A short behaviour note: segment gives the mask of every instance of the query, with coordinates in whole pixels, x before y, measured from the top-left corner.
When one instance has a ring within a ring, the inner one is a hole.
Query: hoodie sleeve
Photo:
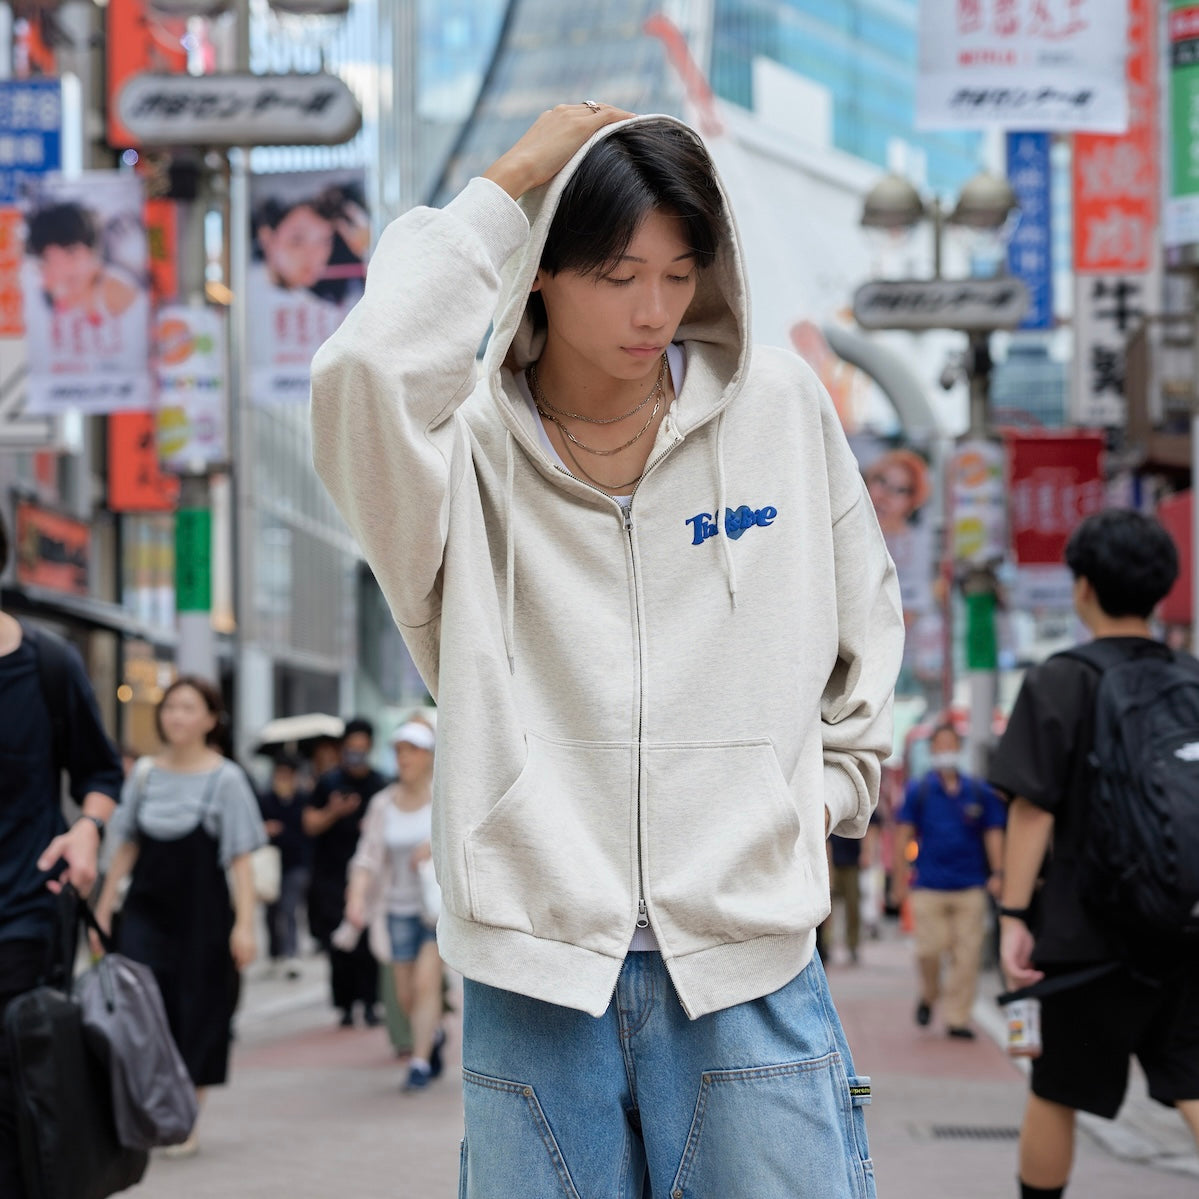
[[[835,580],[837,600],[838,655],[821,700],[825,795],[831,831],[841,836],[862,837],[878,800],[882,762],[891,755],[893,693],[903,654],[904,628],[897,576],[864,485],[830,401],[824,399],[824,424],[834,521]]]
[[[424,625],[438,614],[438,583],[447,531],[450,498],[468,466],[467,442],[455,412],[476,385],[476,354],[495,312],[503,263],[528,239],[528,222],[518,205],[493,182],[477,177],[443,210],[417,208],[394,221],[384,232],[370,262],[363,298],[312,360],[311,410],[314,466],[387,593],[397,620],[408,626]]]

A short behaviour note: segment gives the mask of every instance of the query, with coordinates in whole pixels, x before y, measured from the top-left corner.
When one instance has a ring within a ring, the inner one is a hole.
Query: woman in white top
[[[351,862],[346,904],[346,920],[358,929],[372,925],[372,945],[385,947],[392,963],[397,1001],[411,1024],[413,1049],[405,1091],[422,1090],[441,1070],[442,966],[436,943],[435,912],[431,911],[421,874],[431,869],[432,786],[435,734],[426,722],[411,720],[398,727],[391,740],[396,752],[398,779],[373,797],[366,813],[356,854]]]

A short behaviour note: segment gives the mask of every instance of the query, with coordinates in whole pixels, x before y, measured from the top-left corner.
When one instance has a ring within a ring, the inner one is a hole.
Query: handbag
[[[261,902],[269,905],[277,902],[280,896],[282,877],[281,852],[276,845],[266,844],[251,852],[250,861],[256,897]]]
[[[109,1072],[84,1031],[81,1005],[73,993],[72,979],[78,931],[78,896],[68,887],[61,893],[55,966],[47,982],[10,1001],[6,1010],[4,1031],[10,1052],[22,1176],[29,1199],[104,1199],[141,1181],[148,1163],[147,1152],[122,1146],[117,1133]]]
[[[150,967],[117,953],[108,952],[75,982],[84,1030],[90,1045],[107,1067],[118,1139],[125,1147],[144,1150],[183,1143],[189,1136],[199,1115],[195,1089],[171,1033],[159,988]],[[110,939],[100,929],[88,904],[79,907],[84,923],[98,935],[107,951]]]

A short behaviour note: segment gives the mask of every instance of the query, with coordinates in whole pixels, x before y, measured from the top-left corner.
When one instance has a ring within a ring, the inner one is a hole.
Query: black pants
[[[368,933],[364,931],[353,951],[347,952],[328,946],[331,970],[332,997],[334,1006],[345,1011],[350,1011],[356,1001],[367,1007],[374,1005],[378,999],[378,987],[379,965],[370,950]]]
[[[8,1003],[19,995],[34,988],[44,970],[49,946],[37,941],[0,942],[0,1195],[7,1199],[25,1199],[26,1193],[20,1170],[20,1159],[16,1117],[16,1098],[13,1084],[7,1038],[4,1034],[4,1019]]]

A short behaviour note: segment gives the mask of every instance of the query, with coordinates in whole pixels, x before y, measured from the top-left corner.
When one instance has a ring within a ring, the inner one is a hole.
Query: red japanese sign
[[[50,511],[30,502],[22,501],[16,505],[16,577],[21,584],[43,586],[53,590],[87,596],[90,547],[90,529],[87,523]]]
[[[1079,272],[1142,272],[1152,269],[1157,223],[1159,164],[1156,61],[1156,11],[1153,0],[1129,0],[1129,50],[1126,69],[1129,98],[1129,125],[1125,135],[1076,134],[1074,139],[1073,190],[1075,201],[1074,240],[1075,269]]]
[[[173,511],[178,497],[179,483],[177,478],[161,470],[157,447],[157,433],[155,415],[151,412],[123,412],[110,415],[108,419],[108,508],[115,512]]]
[[[132,77],[142,72],[183,73],[187,71],[187,51],[181,46],[187,28],[185,19],[167,17],[152,11],[146,0],[109,0],[106,13],[107,95],[107,135],[109,144],[115,147],[138,146],[138,140],[125,126],[117,114],[116,98],[122,86]]]
[[[1007,436],[1009,513],[1014,556],[1018,565],[1061,565],[1067,539],[1081,520],[1106,506],[1102,462],[1105,440],[1103,434],[1073,433],[1012,433]]]
[[[1188,625],[1192,623],[1193,603],[1193,552],[1192,515],[1193,493],[1188,490],[1170,496],[1159,503],[1156,515],[1174,540],[1179,556],[1180,571],[1176,582],[1159,607],[1157,615],[1165,623],[1175,625]]]
[[[14,208],[2,208],[0,212],[0,337],[21,337],[25,331],[22,294],[21,271],[23,252],[22,229],[22,216],[19,210]]]

